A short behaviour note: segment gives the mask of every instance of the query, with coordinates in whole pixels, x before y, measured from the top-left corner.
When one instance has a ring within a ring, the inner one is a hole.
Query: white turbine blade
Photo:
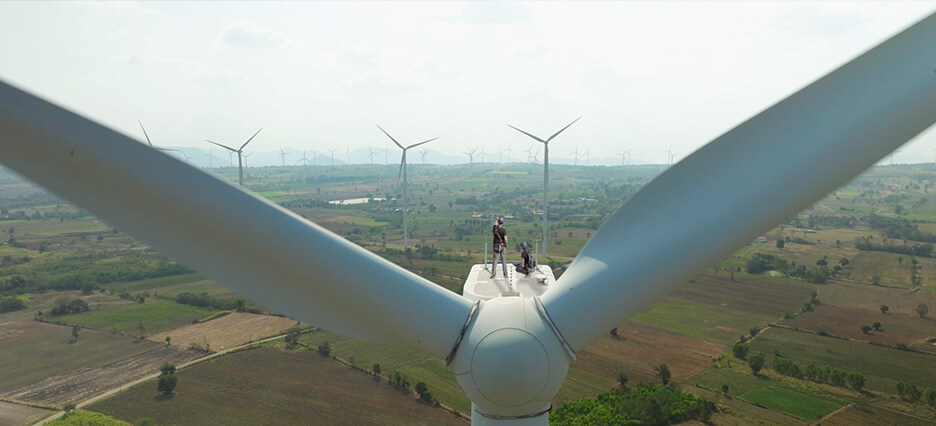
[[[150,147],[153,147],[153,144],[151,142],[150,138],[149,138],[147,133],[145,130],[144,126],[143,126],[141,121],[138,120],[138,122]]]
[[[180,152],[179,150],[175,149],[167,148],[158,147],[154,148],[154,149],[165,152]]]
[[[401,161],[400,166],[398,172],[398,176],[397,185],[399,185],[402,175],[404,165],[406,157],[405,156],[405,150],[404,153],[402,157],[401,156]]]
[[[232,152],[237,152],[237,150],[228,146],[215,142],[206,139],[206,143],[207,142],[226,149]]]
[[[397,141],[387,132],[378,125],[377,126],[377,127],[397,145],[400,149],[404,149],[404,147]]]
[[[765,231],[787,219],[844,184],[936,121],[936,43],[936,15],[931,16],[734,128],[664,172],[614,213],[589,241],[554,287],[541,298],[546,310],[572,348],[579,349],[679,285]]]
[[[439,138],[437,137],[434,138],[408,146],[405,149],[407,150],[427,143],[435,140]]]
[[[508,126],[532,138],[537,141],[545,144],[547,142],[540,138],[529,133],[518,128],[508,124]]]
[[[163,155],[125,136],[0,82],[0,160],[4,165],[78,205],[212,279],[261,304],[308,323],[340,333],[376,341],[408,344],[444,357],[452,349],[472,305],[467,300],[404,269],[291,212],[176,159]]]
[[[546,142],[548,142],[555,138],[557,136],[572,125],[578,121],[583,117],[578,117],[578,118],[574,120],[570,123],[555,133],[546,140]]]
[[[257,132],[250,137],[238,150],[238,151],[242,151],[247,145],[248,144],[264,129],[262,128],[260,128]]]

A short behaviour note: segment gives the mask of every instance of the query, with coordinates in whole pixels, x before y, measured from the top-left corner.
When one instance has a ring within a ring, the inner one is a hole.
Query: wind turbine
[[[625,166],[625,156],[629,165],[630,155],[630,149],[627,150],[625,150],[623,151],[625,152],[617,154],[620,155],[622,158],[622,167]]]
[[[485,146],[481,145],[480,150],[481,163],[485,163],[485,154],[484,147]]]
[[[677,154],[673,152],[672,151],[672,147],[671,147],[664,151],[667,154],[668,158],[668,164],[672,166],[674,158]]]
[[[372,147],[368,146],[369,153],[368,156],[370,164],[373,165],[373,157],[375,152]]]
[[[505,150],[507,153],[507,162],[510,163],[511,161],[512,148],[509,145]]]
[[[590,162],[590,149],[589,147],[584,155],[586,159],[586,167],[588,167]]]
[[[138,120],[138,122],[150,147],[157,150],[165,152],[180,152],[179,150],[175,149],[168,148],[158,147],[152,144],[144,127],[142,124],[142,122]]]
[[[334,153],[338,151],[338,149],[328,149],[328,150],[331,154],[331,166],[334,167]]]
[[[548,190],[548,143],[557,136],[573,124],[581,119],[580,116],[545,140],[535,136],[527,132],[508,124],[508,126],[518,131],[543,144],[544,146],[544,198],[542,244],[542,257],[547,257],[547,230],[548,208],[547,194]]]
[[[467,146],[465,154],[469,156],[469,164],[473,164],[473,156],[477,149],[475,149],[468,147]]]
[[[578,146],[576,146],[575,151],[570,154],[571,155],[573,155],[574,159],[574,165],[577,166],[577,162],[579,157]]]
[[[286,166],[286,162],[285,157],[286,159],[286,153],[282,147],[280,147],[280,152],[282,168]]]
[[[722,135],[662,173],[616,210],[592,236],[566,271],[542,296],[493,298],[473,301],[432,283],[276,205],[170,156],[160,155],[125,136],[0,81],[0,160],[4,165],[213,280],[258,303],[301,321],[339,333],[382,343],[406,344],[444,358],[471,401],[473,424],[547,425],[551,399],[555,397],[578,350],[758,235],[818,201],[936,122],[936,93],[931,50],[936,34],[936,15],[931,15]]]
[[[412,148],[422,145],[439,138],[433,138],[414,144],[405,147],[402,145],[387,132],[378,125],[376,126],[402,150],[400,169],[403,181],[403,209],[403,224],[404,250],[408,249],[407,217],[408,198],[407,197],[407,170],[406,165],[407,151]]]
[[[351,154],[350,147],[346,146],[347,161],[347,165],[351,165]]]
[[[300,158],[297,162],[297,163],[301,163],[306,166],[308,166],[310,162],[307,158],[306,154],[306,150],[304,148],[302,158]]]
[[[227,149],[231,153],[236,153],[238,157],[239,171],[239,182],[240,186],[244,186],[243,167],[243,150],[260,132],[264,128],[261,128],[253,135],[237,149],[215,142],[206,139],[206,141],[210,143],[221,147]]]
[[[425,164],[426,162],[427,155],[428,151],[428,149],[424,147],[422,147],[420,148],[421,160],[422,164]]]

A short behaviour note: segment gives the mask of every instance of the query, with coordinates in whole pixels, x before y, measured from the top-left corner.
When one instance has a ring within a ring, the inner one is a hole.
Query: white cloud
[[[282,33],[266,27],[257,26],[250,22],[246,21],[238,21],[230,24],[223,30],[220,36],[220,40],[224,43],[231,46],[242,48],[265,47],[287,47],[294,43],[289,37]]]

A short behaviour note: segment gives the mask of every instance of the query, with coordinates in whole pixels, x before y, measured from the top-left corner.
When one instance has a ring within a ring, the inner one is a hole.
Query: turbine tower
[[[334,153],[338,151],[338,149],[328,149],[328,150],[331,154],[331,166],[334,167]]]
[[[576,146],[575,151],[570,154],[571,155],[574,157],[574,165],[577,166],[577,162],[580,155],[578,151],[578,146]]]
[[[351,152],[350,147],[346,146],[347,161],[347,165],[351,165]]]
[[[408,201],[407,194],[407,182],[406,165],[407,151],[412,148],[422,145],[437,139],[438,137],[429,139],[421,142],[404,147],[387,132],[378,125],[376,126],[402,150],[400,169],[398,179],[402,174],[403,184],[402,188],[403,194],[403,206],[402,210],[403,214],[403,225],[404,247],[404,252],[408,247],[407,214]]]
[[[931,51],[936,35],[936,14],[929,16],[728,131],[657,176],[606,219],[563,274],[540,296],[472,300],[447,290],[264,199],[172,157],[159,154],[123,135],[0,81],[0,160],[5,166],[178,261],[247,298],[303,322],[345,335],[381,343],[408,345],[445,359],[472,404],[472,422],[477,425],[541,426],[548,424],[550,403],[558,393],[576,352],[711,265],[851,180],[936,122],[936,95]]]
[[[485,154],[484,147],[485,146],[481,145],[480,150],[481,163],[485,163]]]
[[[590,162],[590,156],[591,156],[590,152],[590,148],[589,147],[584,155],[586,160],[586,167],[588,167]]]
[[[518,128],[508,124],[508,126],[518,131],[543,144],[544,146],[544,207],[543,211],[542,252],[543,257],[547,257],[547,234],[548,204],[548,147],[548,143],[573,124],[581,119],[580,116],[545,140],[531,134]]]
[[[283,168],[284,167],[286,166],[286,153],[282,147],[280,147],[281,164]]]
[[[422,164],[426,164],[426,160],[428,151],[428,149],[424,147],[421,147],[420,150],[421,156],[421,160]]]
[[[508,146],[505,150],[507,153],[507,162],[509,163],[511,162],[511,158],[512,150],[511,146]]]
[[[369,153],[368,156],[370,164],[373,165],[373,159],[375,152],[372,147],[368,146]]]
[[[243,165],[243,150],[260,132],[264,128],[261,128],[252,136],[237,149],[215,142],[206,139],[206,141],[210,143],[221,147],[226,149],[232,153],[236,153],[238,157],[239,171],[239,182],[240,186],[244,186]]]

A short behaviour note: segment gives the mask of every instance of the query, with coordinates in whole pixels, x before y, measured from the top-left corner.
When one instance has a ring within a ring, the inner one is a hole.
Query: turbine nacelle
[[[538,299],[521,297],[502,297],[479,302],[469,322],[464,337],[450,365],[460,386],[473,403],[472,424],[482,424],[511,419],[531,419],[540,424],[548,414],[551,402],[558,392],[568,372],[569,363],[574,359],[572,352],[566,350]]]

